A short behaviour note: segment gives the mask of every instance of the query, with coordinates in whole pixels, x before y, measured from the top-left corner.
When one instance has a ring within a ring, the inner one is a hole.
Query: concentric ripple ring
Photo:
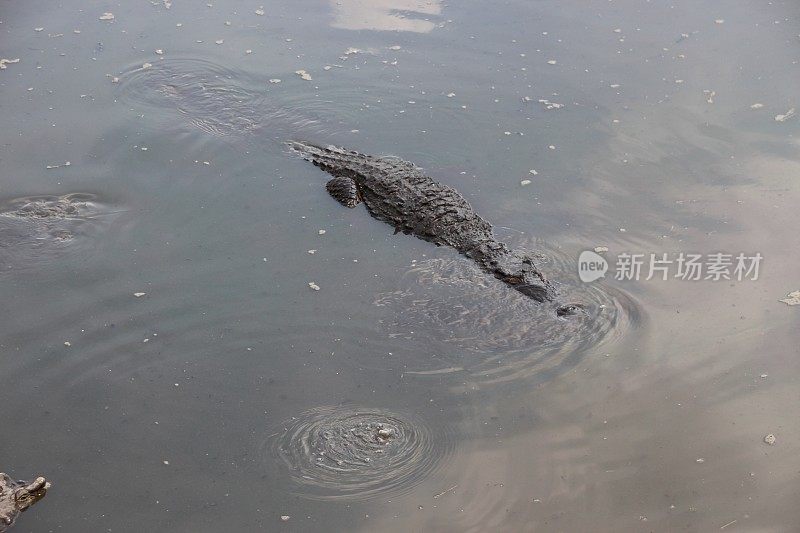
[[[453,439],[443,432],[436,434],[427,426],[414,418],[381,410],[338,406],[311,409],[286,422],[280,435],[269,441],[269,452],[283,460],[300,494],[313,499],[328,500],[346,499],[361,500],[388,493],[404,492],[412,488],[433,471],[452,450]]]

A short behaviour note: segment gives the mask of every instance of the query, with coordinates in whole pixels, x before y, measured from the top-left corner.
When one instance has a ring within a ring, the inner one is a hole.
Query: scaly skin
[[[13,525],[18,515],[26,510],[45,496],[46,492],[50,487],[50,483],[46,481],[44,477],[37,477],[33,482],[15,481],[5,473],[0,473],[0,532],[5,532]]]
[[[447,245],[473,260],[483,269],[522,293],[538,301],[552,301],[555,297],[555,288],[538,269],[530,256],[520,251],[511,250],[494,236],[491,224],[479,216],[465,199],[455,189],[437,182],[425,175],[413,164],[396,158],[371,156],[331,146],[323,147],[304,142],[293,141],[288,145],[304,158],[335,177],[327,185],[332,196],[348,207],[354,207],[362,200],[372,216],[395,227],[396,232],[411,234],[440,246]],[[558,310],[559,315],[570,314],[568,308]]]

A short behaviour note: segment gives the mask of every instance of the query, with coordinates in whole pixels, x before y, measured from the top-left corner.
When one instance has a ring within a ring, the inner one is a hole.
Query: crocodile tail
[[[289,141],[287,143],[291,150],[299,154],[302,158],[321,166],[326,166],[335,167],[340,166],[345,167],[355,164],[362,163],[369,159],[369,156],[353,151],[349,151],[333,145],[322,146],[303,141]]]
[[[293,151],[299,154],[304,159],[312,162],[316,161],[320,161],[327,156],[327,152],[325,148],[308,142],[291,140],[286,142],[286,145]]]
[[[287,142],[290,149],[297,153],[306,160],[319,164],[345,167],[350,166],[361,165],[367,163],[374,162],[377,158],[355,151],[346,149],[332,145],[322,146],[314,144],[309,142],[292,140]]]

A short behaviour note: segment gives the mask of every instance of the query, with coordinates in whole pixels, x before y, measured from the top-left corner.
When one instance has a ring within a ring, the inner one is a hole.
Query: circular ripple
[[[442,134],[475,130],[468,126],[476,121],[475,112],[466,113],[442,95],[426,100],[417,97],[418,103],[409,107],[407,92],[397,91],[379,80],[375,80],[376,85],[354,87],[352,83],[343,83],[327,75],[319,86],[303,83],[298,91],[296,75],[290,72],[253,75],[205,60],[193,58],[165,58],[154,62],[130,66],[120,75],[117,89],[120,100],[130,105],[161,131],[166,128],[188,131],[201,131],[215,136],[262,140],[267,137],[276,140],[341,135],[388,120],[396,121],[398,117],[414,117],[427,123],[437,133],[439,125],[448,125]],[[271,76],[284,78],[284,83],[272,84],[267,81]],[[414,129],[410,120],[396,126]],[[424,155],[431,163],[431,154],[428,150]]]
[[[560,298],[558,302],[542,304],[530,299],[483,272],[471,262],[461,257],[431,259],[415,263],[403,277],[397,290],[380,294],[374,303],[388,311],[380,326],[390,336],[428,345],[421,353],[435,352],[439,357],[408,361],[409,374],[439,374],[446,371],[468,373],[476,380],[487,384],[520,380],[545,381],[576,365],[590,350],[621,336],[642,319],[637,303],[625,294],[605,286],[580,283],[570,268],[575,263],[556,251],[539,255],[539,264],[551,279],[560,279]],[[557,307],[566,303],[580,305],[580,312],[573,316],[558,316]]]
[[[109,221],[115,213],[109,206],[100,203],[93,194],[74,193],[60,196],[37,196],[14,199],[0,204],[0,271],[25,269],[49,262],[64,252],[80,250],[88,253],[92,249],[90,237]]]
[[[244,75],[211,62],[197,59],[165,59],[152,64],[141,65],[128,69],[120,78],[119,90],[123,100],[131,102],[139,107],[162,110],[170,109],[182,115],[185,122],[207,133],[221,136],[247,133],[257,128],[262,122],[258,111],[262,97],[248,84]]]
[[[297,100],[292,91],[268,84],[266,79],[258,80],[244,72],[233,70],[207,60],[182,58],[170,58],[150,64],[132,66],[121,75],[118,90],[122,101],[131,103],[137,111],[152,111],[145,114],[158,122],[157,127],[187,128],[222,137],[246,137],[254,135],[283,139],[299,134],[311,134],[319,132],[318,122],[307,107],[309,100]]]
[[[283,433],[271,443],[272,453],[280,457],[288,468],[292,478],[300,488],[297,492],[308,497],[325,500],[340,499],[366,499],[380,494],[401,492],[410,489],[435,469],[445,455],[450,453],[452,440],[445,434],[434,435],[430,429],[418,420],[381,410],[346,407],[322,407],[307,411],[285,423]]]

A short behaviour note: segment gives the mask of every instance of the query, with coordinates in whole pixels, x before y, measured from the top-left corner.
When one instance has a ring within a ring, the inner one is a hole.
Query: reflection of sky
[[[436,23],[423,19],[430,15],[439,15],[441,11],[441,0],[331,0],[334,7],[334,19],[331,26],[338,28],[356,30],[368,29],[375,30],[391,30],[424,33],[430,32],[435,28]]]

